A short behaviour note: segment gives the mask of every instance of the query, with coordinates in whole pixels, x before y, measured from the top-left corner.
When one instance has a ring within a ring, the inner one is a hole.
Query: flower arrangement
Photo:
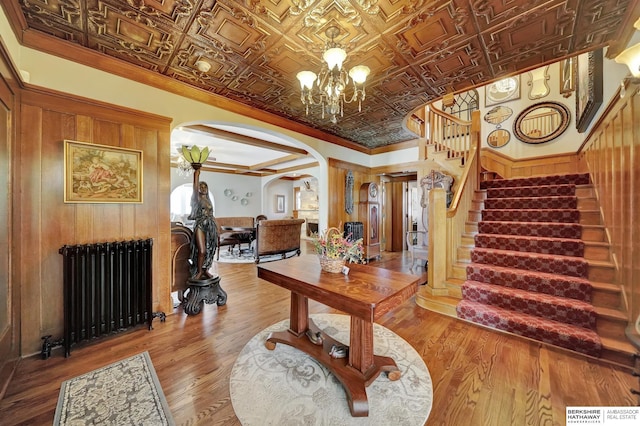
[[[316,233],[313,236],[312,241],[315,249],[318,255],[331,259],[339,259],[353,263],[363,263],[363,242],[362,238],[352,241],[336,228],[329,228],[320,234]]]

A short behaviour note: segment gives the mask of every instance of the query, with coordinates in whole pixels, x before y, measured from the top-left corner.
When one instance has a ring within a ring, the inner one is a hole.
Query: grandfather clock
[[[373,258],[380,258],[380,230],[380,216],[379,192],[377,183],[372,182],[361,184],[359,195],[359,206],[358,215],[359,219],[363,224],[364,233],[363,237],[364,257],[367,261]]]

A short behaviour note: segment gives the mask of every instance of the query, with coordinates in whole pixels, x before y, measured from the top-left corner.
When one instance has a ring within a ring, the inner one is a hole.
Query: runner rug
[[[148,352],[144,352],[63,382],[61,387],[53,425],[175,425],[173,420]]]
[[[398,381],[391,381],[382,372],[375,381],[366,388],[369,406],[369,417],[351,417],[345,392],[340,383],[326,368],[309,356],[294,348],[278,343],[274,351],[266,350],[264,343],[270,332],[288,329],[289,320],[285,320],[267,328],[252,338],[241,351],[232,369],[230,380],[230,391],[232,404],[238,418],[243,426],[259,426],[292,424],[319,425],[386,425],[423,426],[428,417],[432,406],[432,384],[429,372],[422,358],[410,344],[388,329],[378,324],[374,324],[374,354],[391,357],[396,361],[402,375]],[[327,334],[341,342],[349,342],[350,316],[334,314],[316,314],[311,316],[316,324]]]

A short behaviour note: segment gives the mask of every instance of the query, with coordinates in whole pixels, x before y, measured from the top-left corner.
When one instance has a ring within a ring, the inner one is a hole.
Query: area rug
[[[53,425],[75,425],[175,425],[150,358],[147,351],[134,356],[114,363],[66,381],[62,383]]]
[[[402,374],[398,381],[390,381],[383,372],[367,389],[369,408],[369,417],[351,417],[343,385],[326,368],[309,356],[294,348],[278,343],[274,351],[265,349],[264,342],[272,331],[287,330],[290,320],[284,320],[267,328],[252,338],[241,351],[232,369],[230,380],[230,391],[232,404],[239,421],[245,426],[284,425],[300,424],[317,426],[352,425],[386,425],[423,426],[428,417],[432,406],[433,391],[430,374],[422,358],[410,344],[385,327],[374,323],[374,354],[394,358]],[[335,314],[316,314],[311,316],[318,327],[333,338],[343,342],[349,342],[350,320],[348,316]]]

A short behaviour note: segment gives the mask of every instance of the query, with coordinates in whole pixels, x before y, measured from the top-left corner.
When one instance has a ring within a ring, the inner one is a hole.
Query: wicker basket
[[[319,255],[320,264],[322,270],[332,273],[341,273],[344,265],[345,265],[345,260],[343,259],[329,258],[323,255]]]

